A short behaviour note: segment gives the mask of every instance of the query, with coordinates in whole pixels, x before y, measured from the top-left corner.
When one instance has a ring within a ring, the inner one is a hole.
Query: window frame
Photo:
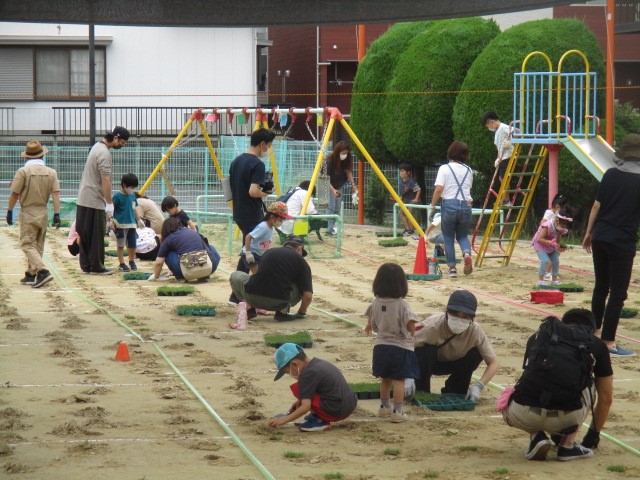
[[[89,51],[88,47],[84,47],[80,45],[39,45],[31,47],[33,58],[33,97],[34,101],[60,102],[79,101],[90,101],[90,95],[71,95],[71,78],[72,74],[71,63],[71,51],[76,50]],[[38,94],[37,55],[39,50],[63,50],[68,52],[68,60],[69,64],[67,81],[68,91],[66,95]],[[104,95],[95,95],[95,101],[102,102],[107,102],[107,55],[106,46],[95,46],[96,51],[103,51],[103,73]]]

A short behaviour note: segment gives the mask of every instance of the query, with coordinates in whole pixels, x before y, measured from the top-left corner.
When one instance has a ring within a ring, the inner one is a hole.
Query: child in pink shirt
[[[563,213],[558,213],[555,218],[542,222],[532,240],[531,244],[538,255],[540,261],[538,285],[546,285],[547,283],[544,279],[545,272],[548,264],[550,263],[552,268],[552,284],[558,284],[559,258],[559,252],[564,251],[559,245],[560,238],[568,233],[567,226],[572,219],[563,215]]]

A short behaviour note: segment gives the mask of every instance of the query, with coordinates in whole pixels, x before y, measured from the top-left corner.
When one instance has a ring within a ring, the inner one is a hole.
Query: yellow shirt
[[[11,191],[20,195],[20,204],[21,208],[35,207],[39,206],[42,207],[47,205],[49,198],[53,192],[60,192],[60,187],[56,171],[40,163],[27,162],[27,164],[16,172],[11,187]]]

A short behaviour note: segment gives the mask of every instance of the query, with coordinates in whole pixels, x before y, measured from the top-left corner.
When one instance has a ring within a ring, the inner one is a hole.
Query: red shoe
[[[464,256],[464,267],[463,271],[465,275],[468,275],[472,273],[473,269],[471,254],[467,252]]]

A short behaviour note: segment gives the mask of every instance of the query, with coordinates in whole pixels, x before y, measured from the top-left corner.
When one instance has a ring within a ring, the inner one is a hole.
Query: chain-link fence
[[[188,212],[198,210],[225,213],[229,212],[228,204],[224,200],[219,177],[202,137],[187,137],[182,145],[174,149],[164,167],[165,175],[158,174],[145,193],[149,197],[158,203],[173,191],[182,208]],[[42,139],[43,145],[50,149],[45,158],[46,164],[57,171],[61,186],[62,210],[62,219],[71,219],[75,217],[76,196],[89,149],[86,141],[54,141]],[[113,189],[119,188],[119,179],[126,173],[137,174],[141,187],[170,147],[171,141],[156,139],[139,139],[132,137],[124,149],[112,150],[113,162]],[[277,140],[273,144],[280,183],[283,192],[305,180],[310,180],[319,152],[318,144],[313,141]],[[17,140],[13,142],[4,142],[0,149],[0,205],[6,209],[10,192],[9,186],[17,169],[24,165],[24,160],[20,155],[27,141]],[[248,135],[221,136],[216,140],[215,151],[223,172],[227,174],[232,160],[247,149],[249,142]],[[357,219],[357,208],[353,205],[349,186],[343,200],[345,222],[354,223]],[[379,166],[393,187],[398,188],[399,174],[397,166],[380,164]],[[431,197],[436,169],[430,168],[425,171],[427,203]],[[365,162],[365,189],[367,181],[375,175],[369,164]],[[390,219],[393,203],[390,199],[386,213]],[[214,196],[196,203],[197,196]],[[327,205],[328,199],[319,198],[318,205]],[[354,163],[354,174],[357,178],[358,163],[358,158]],[[267,169],[271,169],[268,157],[266,158]]]

